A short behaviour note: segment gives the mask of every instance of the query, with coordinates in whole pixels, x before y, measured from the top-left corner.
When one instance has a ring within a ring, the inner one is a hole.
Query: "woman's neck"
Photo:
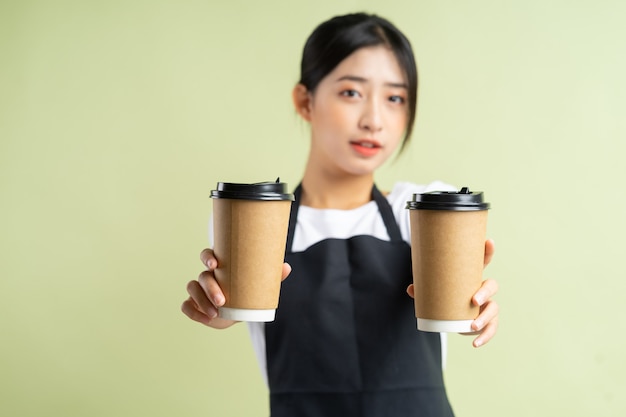
[[[372,189],[374,182],[373,172],[364,175],[334,174],[314,169],[311,163],[307,165],[302,181],[302,196],[301,204],[307,206],[315,208],[322,208],[343,209],[345,210],[357,208],[371,201]]]

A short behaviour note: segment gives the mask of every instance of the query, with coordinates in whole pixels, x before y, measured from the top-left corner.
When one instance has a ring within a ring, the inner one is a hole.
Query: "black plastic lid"
[[[287,183],[281,183],[279,178],[274,182],[265,182],[249,184],[218,182],[216,190],[212,190],[210,196],[212,198],[240,199],[251,200],[274,201],[287,200],[294,201],[294,194],[288,193]]]
[[[462,211],[470,211],[489,210],[490,204],[483,201],[483,192],[470,192],[468,187],[463,187],[460,191],[456,192],[437,191],[419,194],[413,194],[413,200],[407,202],[406,209],[417,210],[439,210]]]

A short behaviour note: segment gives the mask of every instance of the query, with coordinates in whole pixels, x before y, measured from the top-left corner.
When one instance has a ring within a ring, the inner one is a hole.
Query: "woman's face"
[[[363,47],[347,57],[319,83],[309,102],[309,119],[312,134],[311,151],[312,161],[335,174],[363,175],[371,173],[389,158],[400,143],[406,130],[408,118],[407,89],[407,80],[393,52],[385,46]]]

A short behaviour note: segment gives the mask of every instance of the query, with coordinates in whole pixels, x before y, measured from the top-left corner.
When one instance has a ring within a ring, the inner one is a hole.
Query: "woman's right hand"
[[[235,323],[235,321],[224,319],[218,317],[218,308],[225,304],[225,297],[215,277],[214,272],[218,265],[213,250],[209,249],[204,249],[200,255],[201,260],[207,269],[200,274],[197,280],[190,281],[187,285],[187,291],[190,297],[182,303],[181,309],[183,313],[193,320],[213,328],[222,329],[229,327]],[[282,279],[285,279],[292,269],[286,262],[283,266]]]
[[[187,285],[188,299],[184,301],[181,307],[182,312],[191,319],[210,327],[221,329],[229,327],[236,322],[224,319],[218,317],[218,308],[225,303],[225,297],[215,278],[214,270],[217,266],[217,260],[214,255],[213,250],[209,249],[204,249],[200,255],[201,260],[207,269],[200,273],[197,280],[190,281]]]

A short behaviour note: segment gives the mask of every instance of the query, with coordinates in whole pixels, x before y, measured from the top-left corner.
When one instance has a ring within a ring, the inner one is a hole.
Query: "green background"
[[[495,340],[477,351],[469,338],[451,334],[446,377],[452,404],[459,416],[614,416],[626,414],[626,343],[623,320],[626,282],[623,270],[626,202],[625,135],[626,75],[626,3],[618,1],[387,0],[383,1],[165,1],[1,1],[0,13],[0,416],[267,416],[267,395],[243,324],[219,333],[189,321],[179,310],[188,280],[195,279],[202,268],[197,255],[207,244],[207,222],[211,207],[208,193],[217,181],[256,181],[280,178],[294,186],[301,176],[308,145],[307,126],[294,114],[289,93],[297,80],[301,47],[316,24],[335,14],[364,10],[385,15],[405,31],[415,47],[421,78],[418,115],[412,146],[378,173],[379,186],[388,190],[396,179],[424,183],[436,179],[483,190],[492,205],[488,234],[496,240],[497,255],[485,274],[500,281],[501,328]]]

